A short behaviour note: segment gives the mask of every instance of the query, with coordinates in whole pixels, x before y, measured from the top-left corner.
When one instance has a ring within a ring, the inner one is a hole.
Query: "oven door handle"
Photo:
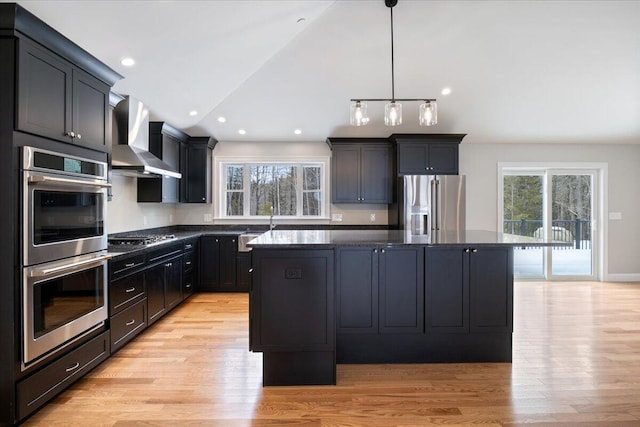
[[[33,174],[28,177],[29,184],[48,183],[46,182],[65,184],[83,185],[88,186],[108,188],[112,186],[110,183],[96,182],[89,182],[81,180],[68,178],[63,178],[48,176],[37,174]]]
[[[55,274],[64,271],[69,270],[73,270],[79,267],[85,267],[89,266],[93,264],[97,265],[106,260],[110,259],[113,255],[107,254],[98,257],[80,261],[60,266],[42,269],[34,269],[29,272],[29,277],[43,277]]]

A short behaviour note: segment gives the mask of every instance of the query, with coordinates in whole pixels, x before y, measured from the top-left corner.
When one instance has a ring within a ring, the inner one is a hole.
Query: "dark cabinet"
[[[388,204],[393,202],[393,184],[394,180],[392,151],[391,146],[387,139],[367,139],[360,141],[356,139],[340,138],[329,138],[332,149],[332,166],[331,179],[332,203],[377,203]]]
[[[399,175],[457,175],[459,171],[459,144],[465,135],[461,134],[394,134],[390,137],[397,145],[397,171]]]
[[[426,327],[428,332],[456,333],[483,332],[508,333],[512,331],[513,279],[511,274],[512,262],[512,249],[508,247],[481,246],[470,248],[441,246],[428,248],[426,258]]]
[[[182,296],[183,300],[192,295],[195,290],[197,277],[198,239],[194,239],[184,243],[183,266],[183,275]]]
[[[239,291],[236,279],[236,262],[238,250],[237,241],[237,236],[202,236],[200,243],[200,268],[199,289],[205,291]]]
[[[337,250],[337,333],[422,333],[424,322],[424,248],[408,247],[342,247]]]
[[[180,157],[181,143],[185,142],[189,139],[188,135],[165,122],[149,122],[149,151],[168,165],[177,171],[180,169]],[[177,203],[179,200],[179,179],[171,177],[160,177],[158,178],[146,178],[137,180],[138,190],[138,202]]]
[[[147,292],[148,322],[149,326],[182,301],[182,274],[183,270],[182,259],[182,246],[175,246],[161,249],[149,254],[148,263],[152,266],[145,270],[145,283]]]
[[[250,285],[250,280],[251,258],[250,252],[240,253],[239,251],[236,261],[236,286],[237,290],[241,292],[245,292],[249,291]]]
[[[333,250],[264,250],[254,249],[252,255],[254,282],[251,293],[250,325],[251,331],[251,350],[258,351],[333,351],[335,347],[333,312]]]
[[[211,187],[212,177],[212,151],[218,141],[209,137],[192,137],[186,142],[182,142],[180,148],[180,171],[182,174],[182,178],[180,182],[180,202],[185,203],[211,203],[212,191]]]
[[[75,144],[102,151],[109,151],[111,129],[108,124],[110,86],[86,73],[52,52],[24,39],[19,40],[19,63],[17,79],[17,102],[16,129],[59,141]]]

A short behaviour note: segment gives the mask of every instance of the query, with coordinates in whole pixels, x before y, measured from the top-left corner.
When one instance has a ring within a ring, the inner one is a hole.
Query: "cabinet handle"
[[[134,292],[136,288],[134,287],[130,288],[129,288],[125,290],[125,293],[129,293]]]
[[[205,197],[202,197],[202,201],[205,201],[206,200]]]
[[[66,372],[71,372],[79,368],[80,364],[79,362],[76,362],[74,365],[65,369]]]
[[[135,324],[135,319],[133,319],[125,323],[126,326],[130,326],[134,324]]]
[[[77,139],[81,139],[81,137],[82,139],[81,134],[77,133],[75,138]]]
[[[218,241],[219,243],[219,239],[215,239],[216,244]]]
[[[232,239],[232,243],[235,243],[235,239]]]
[[[185,249],[190,249],[192,248],[192,244],[186,244],[185,247]]]
[[[166,268],[172,267],[172,263],[168,263],[164,265]]]
[[[73,138],[77,137],[76,136],[75,132],[71,131],[67,131],[65,134],[65,136],[67,136],[73,139]]]
[[[192,284],[188,283],[190,284],[186,284],[185,287],[186,288],[188,289],[192,287]]]
[[[472,248],[472,253],[477,253],[478,251],[478,250],[474,248],[473,250]]]
[[[469,253],[470,251],[470,249],[469,248],[465,248],[464,251],[465,253]]]
[[[372,251],[375,253],[377,253],[378,252],[377,248]]]
[[[384,251],[386,250],[382,249],[379,251],[384,254],[386,252]]]
[[[190,261],[188,261],[184,264],[187,266],[191,265],[193,263]]]
[[[127,263],[126,262],[125,267],[129,268],[127,267],[131,267],[135,266],[135,262],[131,262],[133,263]]]

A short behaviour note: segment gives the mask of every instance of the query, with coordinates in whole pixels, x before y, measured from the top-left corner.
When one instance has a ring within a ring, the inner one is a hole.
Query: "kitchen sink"
[[[251,248],[246,246],[248,242],[259,236],[261,234],[250,233],[246,233],[241,235],[240,235],[238,239],[238,251],[241,252],[247,252],[251,251]]]

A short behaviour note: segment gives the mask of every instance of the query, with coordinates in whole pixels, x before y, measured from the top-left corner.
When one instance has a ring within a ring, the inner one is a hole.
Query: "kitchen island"
[[[263,385],[336,384],[335,363],[511,362],[513,309],[513,246],[546,246],[560,244],[539,239],[486,231],[439,232],[426,235],[415,235],[403,230],[271,230],[251,241],[253,274],[250,295],[250,350],[263,353]]]

